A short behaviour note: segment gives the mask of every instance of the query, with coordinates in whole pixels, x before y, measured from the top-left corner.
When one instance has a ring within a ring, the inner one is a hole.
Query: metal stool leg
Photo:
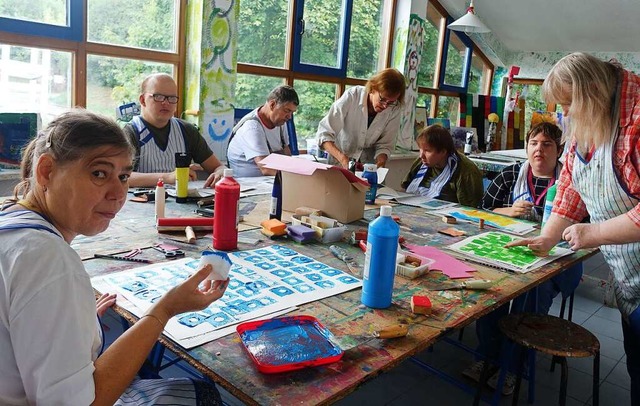
[[[572,321],[573,310],[574,300],[574,296],[575,292],[571,292],[573,293],[570,295],[569,303],[568,320],[571,321]]]
[[[566,404],[567,385],[568,381],[568,369],[567,362],[565,357],[559,357],[559,362],[561,365],[561,384],[559,398],[559,406],[565,406]]]
[[[599,382],[600,360],[600,352],[598,351],[594,354],[593,373],[593,393],[592,406],[599,406]]]
[[[519,353],[518,356],[517,373],[517,377],[513,395],[512,404],[514,406],[516,406],[518,402],[519,394],[522,378],[525,360],[526,358],[527,352],[525,348],[517,345]]]

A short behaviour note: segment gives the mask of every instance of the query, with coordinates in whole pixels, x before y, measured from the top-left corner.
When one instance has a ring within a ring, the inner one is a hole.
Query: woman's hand
[[[510,208],[510,214],[507,214],[511,217],[518,217],[525,216],[531,213],[531,211],[534,205],[533,203],[525,200],[516,200]]]
[[[115,294],[103,293],[101,297],[97,299],[96,305],[97,311],[98,316],[101,317],[105,314],[109,307],[113,306],[115,304],[117,295]]]
[[[597,247],[601,244],[599,242],[600,229],[599,224],[592,224],[580,223],[569,226],[562,232],[562,239],[566,241],[572,250],[576,251],[580,249]]]
[[[222,281],[216,281],[206,280],[206,278],[211,272],[212,268],[210,263],[196,272],[181,284],[168,291],[157,303],[154,307],[166,317],[164,320],[168,320],[175,315],[189,311],[200,310],[206,307],[210,304],[223,296],[228,285],[229,279]]]
[[[505,248],[508,248],[518,246],[527,246],[537,256],[543,257],[548,255],[550,250],[556,245],[554,240],[552,238],[541,236],[536,237],[527,238],[520,240],[513,241],[505,245]]]

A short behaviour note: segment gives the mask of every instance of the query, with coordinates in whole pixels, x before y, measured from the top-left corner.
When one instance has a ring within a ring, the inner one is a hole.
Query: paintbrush
[[[94,258],[97,258],[108,259],[126,261],[142,263],[151,263],[151,261],[146,259],[135,258],[118,255],[106,254],[94,254]]]
[[[367,343],[374,340],[389,339],[404,337],[408,334],[409,327],[405,324],[399,324],[386,327],[375,331],[369,334],[344,335],[336,336],[332,334],[329,338],[332,342],[340,347],[343,351],[347,351],[353,348]]]

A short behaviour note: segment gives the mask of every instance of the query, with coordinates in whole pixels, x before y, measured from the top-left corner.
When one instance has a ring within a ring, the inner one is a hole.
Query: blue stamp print
[[[328,268],[328,265],[322,263],[316,262],[315,263],[311,263],[307,265],[306,266],[311,269],[316,270],[325,269],[323,268]]]
[[[310,258],[305,256],[300,256],[302,255],[291,258],[291,261],[298,264],[305,264],[313,262],[314,261]]]
[[[269,289],[272,293],[280,297],[282,297],[290,295],[294,293],[294,291],[287,287],[283,286],[279,286]]]
[[[309,274],[303,275],[311,281],[314,282],[322,280],[323,278],[322,276],[316,273],[311,273]]]
[[[323,281],[319,281],[315,282],[316,285],[323,289],[327,289],[335,287],[335,283],[329,280],[325,280]]]
[[[315,290],[316,289],[311,286],[306,284],[299,284],[292,287],[301,293],[307,293]]]
[[[282,277],[282,281],[290,285],[294,285],[302,283],[304,281],[294,276],[291,277],[283,278]]]
[[[338,276],[337,280],[345,284],[350,284],[357,283],[359,280],[351,276],[347,275],[344,275],[339,277]]]
[[[329,268],[321,270],[319,272],[327,276],[335,276],[343,273],[343,272],[337,269],[333,268]]]
[[[278,269],[274,271],[271,271],[271,275],[272,274],[281,278],[287,277],[287,276],[291,275],[291,272],[282,269]]]

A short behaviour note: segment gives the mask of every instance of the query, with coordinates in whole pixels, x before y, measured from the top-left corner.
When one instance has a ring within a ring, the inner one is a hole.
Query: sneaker
[[[513,394],[515,388],[516,380],[516,376],[509,372],[507,372],[505,378],[501,393],[505,396],[509,396]],[[500,373],[500,370],[498,370],[490,377],[487,383],[492,389],[496,389]]]
[[[485,363],[484,361],[476,361],[462,372],[462,375],[467,377],[476,382],[479,382]]]

